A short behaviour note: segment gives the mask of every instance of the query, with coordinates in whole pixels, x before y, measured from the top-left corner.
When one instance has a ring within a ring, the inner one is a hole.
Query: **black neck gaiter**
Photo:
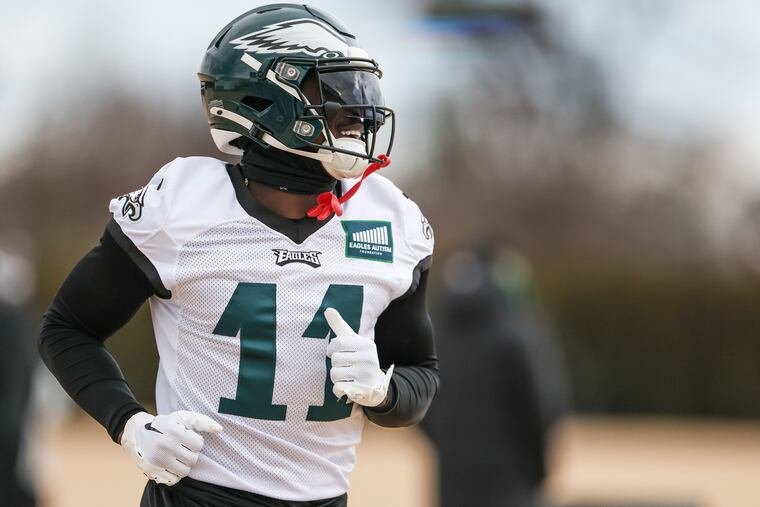
[[[241,172],[244,177],[250,180],[270,186],[286,192],[302,194],[316,194],[333,190],[337,181],[324,170],[320,161],[304,157],[273,148],[265,148],[254,142],[247,142],[244,147],[244,154],[240,162]]]

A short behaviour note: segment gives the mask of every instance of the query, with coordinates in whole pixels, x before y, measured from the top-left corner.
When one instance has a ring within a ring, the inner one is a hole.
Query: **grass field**
[[[673,419],[572,417],[566,420],[555,432],[551,456],[551,474],[544,487],[548,499],[559,505],[692,505],[696,507],[757,507],[760,503],[760,424]],[[88,418],[80,417],[42,434],[38,449],[43,507],[124,507],[137,505],[145,480],[118,447],[112,444],[103,430]],[[368,424],[358,454],[358,465],[352,477],[350,507],[434,507],[434,453],[424,437],[415,430],[382,430]],[[389,503],[388,494],[395,496]]]

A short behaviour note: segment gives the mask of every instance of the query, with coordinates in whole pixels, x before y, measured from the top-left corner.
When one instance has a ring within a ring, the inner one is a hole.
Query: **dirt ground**
[[[609,505],[625,503],[667,503],[705,507],[757,507],[760,502],[760,424],[669,419],[572,417],[565,421],[557,430],[553,439],[550,476],[545,485],[546,496],[556,504],[578,504]],[[88,418],[78,418],[62,426],[46,431],[38,441],[39,483],[45,507],[129,507],[137,505],[145,480],[116,445],[112,444],[103,430]],[[437,503],[433,494],[435,455],[425,438],[415,430],[382,430],[367,424],[363,442],[358,451],[358,465],[352,477],[350,507],[432,507]],[[394,484],[390,492],[386,484]]]
[[[648,418],[619,419],[615,418],[573,418],[564,423],[557,433],[552,454],[552,473],[544,488],[549,497],[560,503],[607,505],[685,505],[700,507],[760,507],[760,423]]]
[[[97,423],[86,417],[80,417],[68,423],[45,432],[37,449],[40,474],[38,478],[44,507],[133,507],[138,505],[146,479],[117,445],[113,444],[106,433]],[[357,465],[351,479],[350,507],[433,507],[434,455],[428,442],[417,430],[382,430],[367,423],[363,441],[357,452]],[[395,484],[393,501],[389,504],[387,484]]]

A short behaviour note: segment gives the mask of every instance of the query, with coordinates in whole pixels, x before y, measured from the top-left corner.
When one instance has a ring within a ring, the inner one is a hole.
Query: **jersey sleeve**
[[[405,196],[402,210],[404,226],[404,236],[406,247],[403,252],[405,264],[414,266],[410,285],[407,294],[414,292],[419,284],[421,273],[429,269],[431,265],[434,246],[434,235],[432,227],[421,211],[417,204]]]
[[[176,261],[177,247],[167,227],[171,213],[173,197],[172,192],[176,177],[174,168],[176,160],[160,169],[144,187],[112,199],[109,206],[112,217],[108,225],[108,231],[119,245],[146,275],[154,288],[157,296],[166,299],[171,298],[171,289],[174,284],[174,265]]]
[[[415,202],[398,190],[399,204],[397,208],[399,219],[402,224],[403,248],[397,249],[402,270],[402,293],[392,301],[379,317],[375,325],[375,341],[381,368],[387,368],[392,364],[396,365],[389,390],[389,404],[381,409],[365,409],[366,416],[377,425],[388,427],[400,427],[417,423],[423,418],[438,390],[439,378],[438,365],[433,336],[433,329],[427,308],[426,285],[434,247],[433,229]]]

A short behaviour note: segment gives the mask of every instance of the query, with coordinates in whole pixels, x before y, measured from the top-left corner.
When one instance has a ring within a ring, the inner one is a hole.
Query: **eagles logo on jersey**
[[[148,189],[148,184],[142,188],[133,192],[123,195],[118,198],[124,200],[121,211],[122,216],[128,217],[129,220],[136,222],[142,218],[142,211],[144,204],[145,195]]]
[[[121,212],[123,205],[119,197],[110,204],[116,225],[157,271],[156,283],[171,297],[151,301],[151,309],[161,362],[156,386],[158,413],[182,410],[214,415],[225,431],[208,438],[190,478],[274,497],[301,500],[338,496],[346,491],[364,421],[363,410],[334,396],[326,350],[331,332],[323,313],[328,307],[337,309],[351,328],[362,337],[373,338],[375,322],[392,301],[413,289],[432,254],[433,245],[420,226],[422,216],[418,207],[387,179],[375,174],[366,180],[361,192],[345,205],[343,215],[294,232],[288,219],[277,220],[254,205],[238,171],[216,159],[197,157],[174,160],[157,173],[149,187],[163,181],[161,191],[152,194],[137,223]],[[350,182],[341,182],[344,192]]]
[[[302,263],[315,268],[322,266],[319,260],[319,256],[323,253],[316,251],[308,251],[304,252],[300,251],[294,251],[283,249],[274,249],[273,251],[276,256],[276,264],[279,266],[284,266],[291,263]]]

